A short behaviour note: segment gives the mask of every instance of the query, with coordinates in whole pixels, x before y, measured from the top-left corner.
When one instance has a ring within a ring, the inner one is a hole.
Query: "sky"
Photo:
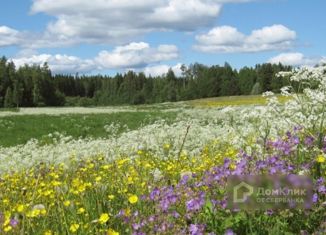
[[[171,67],[175,73],[180,74],[180,68],[182,64],[188,65],[196,62],[208,65],[222,65],[227,62],[236,69],[246,66],[254,66],[259,63],[281,63],[294,66],[311,65],[326,62],[326,25],[326,0],[175,0],[28,0],[2,0],[0,11],[0,56],[5,56],[18,66],[48,63],[53,73],[76,74],[113,74],[130,70],[141,71],[154,76],[164,74]]]

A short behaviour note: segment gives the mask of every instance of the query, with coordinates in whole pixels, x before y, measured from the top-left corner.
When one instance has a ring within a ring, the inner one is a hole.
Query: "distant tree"
[[[262,92],[263,91],[271,91],[272,89],[272,80],[275,74],[274,70],[273,69],[272,64],[268,63],[267,63],[265,64],[264,64],[256,66],[259,82],[261,85]]]
[[[10,108],[14,107],[14,103],[12,90],[9,86],[6,91],[4,102],[4,107],[6,108]]]
[[[254,86],[253,86],[251,91],[250,94],[253,95],[258,95],[262,93],[262,89],[260,83],[258,82],[256,82]]]
[[[251,92],[253,87],[256,82],[257,78],[257,75],[254,69],[246,67],[245,67],[241,69],[240,70],[238,75],[239,79],[239,84],[240,94],[243,95],[249,95]]]
[[[19,107],[22,101],[22,97],[23,95],[24,89],[21,83],[17,80],[16,80],[14,84],[13,95],[13,102],[16,104],[17,108]]]

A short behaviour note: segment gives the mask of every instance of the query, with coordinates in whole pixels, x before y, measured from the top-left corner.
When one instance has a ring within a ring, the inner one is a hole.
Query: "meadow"
[[[283,88],[281,96],[268,92],[261,96],[211,98],[191,101],[151,105],[86,108],[37,108],[0,111],[0,234],[106,234],[110,235],[125,234],[212,234],[325,234],[326,228],[326,154],[325,122],[326,100],[326,67],[318,67],[280,74],[297,84],[302,84],[300,96],[290,87]],[[310,210],[292,208],[281,210],[234,210],[227,207],[226,183],[230,175],[260,174],[307,175],[313,180],[313,204]]]

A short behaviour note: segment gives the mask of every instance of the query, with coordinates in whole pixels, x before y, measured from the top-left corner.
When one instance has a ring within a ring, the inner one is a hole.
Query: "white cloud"
[[[18,31],[6,26],[0,26],[0,47],[7,46],[15,45],[15,44],[19,43],[20,39],[19,38],[19,33]]]
[[[221,52],[225,53],[248,52],[254,52],[276,50],[282,50],[287,49],[293,46],[293,43],[296,38],[296,32],[291,30],[286,27],[282,25],[273,25],[271,26],[264,27],[261,29],[253,30],[250,35],[246,35],[240,32],[235,28],[230,26],[226,26],[216,27],[210,30],[208,33],[196,36],[197,43],[194,47],[195,49],[203,52],[216,53]]]
[[[110,51],[101,51],[95,58],[89,59],[84,59],[74,56],[55,54],[57,55],[45,54],[38,54],[33,50],[23,50],[17,54],[17,57],[12,59],[18,68],[26,64],[31,65],[41,65],[47,62],[51,70],[55,73],[74,73],[78,72],[83,73],[87,73],[95,70],[114,69],[135,69],[139,70],[149,66],[151,66],[161,62],[178,58],[178,48],[174,45],[160,45],[156,48],[150,47],[150,45],[144,42],[134,42],[123,46],[119,46]]]
[[[133,68],[144,67],[150,64],[174,59],[178,58],[178,48],[173,45],[160,45],[156,48],[151,48],[148,43],[140,42],[138,43],[131,43],[125,46],[120,46],[115,48],[112,52],[106,51],[101,51],[95,60],[101,67],[110,69],[115,68]]]
[[[143,69],[144,73],[148,76],[150,75],[154,77],[156,76],[160,76],[166,74],[170,68],[172,69],[176,76],[181,76],[182,70],[181,72],[181,68],[180,70],[182,64],[180,63],[177,64],[173,66],[165,65],[161,65],[149,66]]]
[[[26,31],[22,32],[12,29],[9,35],[3,35],[4,27],[0,31],[0,46],[20,45],[23,48],[48,48],[69,46],[82,43],[95,44],[111,44],[120,45],[137,40],[141,40],[141,36],[154,31],[175,31],[192,32],[201,28],[213,25],[216,19],[219,15],[223,4],[232,3],[243,3],[255,0],[188,0],[186,4],[183,0],[91,0],[32,0],[32,5],[30,9],[30,13],[35,14],[42,13],[53,16],[51,21],[47,23],[46,29],[42,32],[38,32]]]
[[[293,52],[295,53],[282,53],[276,56],[269,59],[268,62],[278,64],[276,63],[281,63],[285,65],[300,66],[305,66],[303,65],[312,66],[321,63],[325,62],[325,57],[307,57],[303,54],[298,52]]]
[[[42,54],[38,54],[40,55],[36,55],[25,57],[16,58],[12,59],[12,60],[18,68],[19,67],[26,65],[24,64],[33,65],[41,65],[47,62],[52,72],[57,73],[75,73],[77,72],[86,73],[96,69],[97,68],[93,61],[94,60],[84,60],[74,56],[63,55],[57,54],[58,55]]]
[[[136,37],[152,31],[164,31],[168,30],[187,31],[193,31],[201,27],[213,24],[220,12],[223,3],[231,1],[205,0],[188,0],[186,3],[182,0],[135,0],[131,1],[127,0],[68,0],[33,0],[33,4],[31,8],[31,13],[44,13],[55,17],[55,20],[48,24],[43,39],[33,45],[46,46],[51,46],[75,43],[125,43]],[[244,2],[240,0],[232,2]]]

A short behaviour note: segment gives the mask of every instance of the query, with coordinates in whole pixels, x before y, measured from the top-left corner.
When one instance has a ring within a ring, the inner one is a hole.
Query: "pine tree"
[[[12,90],[9,86],[6,91],[6,93],[4,101],[4,107],[6,108],[10,108],[14,107],[13,96]]]
[[[260,83],[258,82],[256,82],[254,86],[253,86],[251,91],[251,95],[258,95],[262,93],[262,89]]]
[[[16,104],[17,108],[20,106],[22,98],[23,92],[23,88],[21,84],[17,80],[15,83],[12,98],[13,96],[13,103]]]

